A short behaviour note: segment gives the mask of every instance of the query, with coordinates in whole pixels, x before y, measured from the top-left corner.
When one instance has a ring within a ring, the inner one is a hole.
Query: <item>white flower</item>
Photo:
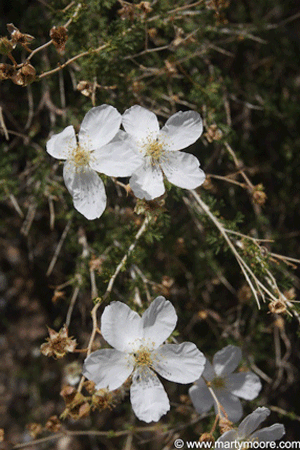
[[[187,342],[180,344],[162,344],[170,335],[176,326],[177,316],[174,308],[171,303],[160,296],[155,299],[141,317],[122,302],[113,302],[105,308],[101,320],[101,331],[104,338],[115,349],[99,349],[86,358],[83,369],[83,376],[96,383],[96,389],[108,388],[110,390],[114,390],[120,387],[132,373],[132,384],[130,390],[130,396],[133,410],[138,418],[146,422],[157,421],[170,409],[168,397],[161,383],[153,370],[168,380],[184,384],[193,382],[201,375],[206,359],[193,343]]]
[[[243,411],[241,403],[238,397],[248,400],[252,400],[258,396],[262,386],[259,377],[251,371],[246,372],[232,373],[237,367],[242,357],[241,349],[233,345],[229,345],[219,351],[215,354],[213,360],[213,366],[207,359],[202,376],[189,390],[189,394],[195,408],[198,413],[202,413],[207,411],[214,405],[216,414],[218,409],[213,397],[208,388],[206,383],[209,383],[209,385],[214,392],[219,402],[227,414],[230,421],[237,422],[242,417]]]
[[[200,115],[194,111],[178,112],[170,117],[160,131],[158,121],[156,115],[143,107],[136,105],[126,110],[123,115],[122,123],[130,141],[133,149],[140,154],[140,166],[133,174],[130,180],[130,185],[136,197],[151,200],[162,195],[165,191],[163,179],[163,173],[170,182],[179,187],[189,189],[193,189],[201,185],[205,179],[205,174],[199,167],[199,161],[195,156],[177,151],[187,147],[195,142],[200,136],[203,130],[202,121]]]
[[[263,428],[257,431],[256,430],[261,423],[269,416],[270,412],[269,408],[262,407],[258,407],[254,412],[247,416],[243,420],[239,425],[238,429],[233,429],[226,432],[221,436],[220,436],[216,442],[241,442],[245,441],[247,442],[251,441],[262,442],[268,442],[277,440],[281,438],[285,433],[285,427],[281,424],[273,424],[272,426]],[[247,447],[247,444],[245,448],[253,448],[251,447]]]
[[[119,130],[121,122],[121,115],[115,108],[109,105],[102,105],[93,108],[86,114],[81,125],[77,142],[73,126],[69,126],[60,133],[52,136],[47,143],[47,152],[55,158],[65,160],[63,175],[66,186],[73,198],[74,207],[89,220],[101,217],[106,205],[106,196],[103,182],[95,171],[111,176],[130,176],[140,163],[136,155],[126,144],[124,138],[125,133]]]

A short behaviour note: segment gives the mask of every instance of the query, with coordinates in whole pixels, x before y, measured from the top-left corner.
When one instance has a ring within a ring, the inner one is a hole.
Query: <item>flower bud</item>
[[[50,31],[50,36],[54,45],[58,52],[63,52],[65,49],[65,45],[68,38],[67,31],[67,29],[63,26],[55,27],[54,25]]]

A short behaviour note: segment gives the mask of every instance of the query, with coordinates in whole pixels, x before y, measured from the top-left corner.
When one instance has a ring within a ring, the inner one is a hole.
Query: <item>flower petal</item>
[[[125,111],[122,117],[122,124],[126,132],[135,138],[135,140],[140,140],[149,137],[152,139],[156,139],[159,131],[159,124],[156,115],[152,112],[140,106],[135,105]]]
[[[161,167],[168,180],[173,184],[179,187],[187,189],[194,189],[199,186],[203,183],[205,179],[205,175],[202,169],[200,169],[198,159],[193,155],[182,152],[178,152],[174,153],[168,151],[164,159],[161,160]]]
[[[68,126],[60,133],[53,135],[47,143],[46,148],[47,152],[53,157],[59,159],[68,159],[68,156],[71,150],[73,150],[77,147],[75,132],[73,126]]]
[[[70,161],[66,161],[64,165],[63,175],[66,186],[72,196],[75,209],[85,216],[87,219],[92,220],[101,216],[105,209],[106,205],[106,196],[103,182],[96,172],[88,167],[81,169],[76,169],[75,165]]]
[[[162,171],[159,167],[150,165],[146,160],[144,164],[137,169],[130,179],[130,185],[136,197],[142,199],[151,200],[155,198],[159,197],[164,194],[165,190]]]
[[[143,163],[143,157],[139,151],[132,145],[132,141],[125,132],[120,130],[114,138],[106,145],[94,151],[91,158],[90,165],[93,169],[108,176],[119,177],[131,176]]]
[[[175,309],[172,304],[163,297],[159,296],[151,303],[147,310],[143,313],[142,318],[144,338],[147,339],[153,343],[153,348],[157,348],[168,338],[175,328],[177,321],[177,315]]]
[[[278,423],[276,424],[271,425],[273,426],[263,428],[250,436],[251,440],[253,437],[255,441],[262,442],[268,442],[278,440],[282,438],[282,437],[285,433],[285,429],[283,425]]]
[[[185,342],[181,344],[166,344],[161,346],[154,352],[153,367],[159,374],[168,380],[183,384],[195,382],[201,375],[203,371],[205,363],[205,357],[198,349],[195,344],[189,342]]]
[[[240,420],[243,414],[243,409],[240,400],[229,392],[224,390],[225,389],[219,390],[215,389],[214,391],[217,398],[219,402],[220,403],[227,414],[228,415],[228,419],[233,422],[236,422]],[[216,415],[218,413],[218,409],[216,403],[214,406]],[[221,410],[221,415],[224,416],[224,414],[222,414],[222,408]]]
[[[168,398],[163,386],[157,377],[149,368],[145,367],[141,371],[136,370],[133,375],[133,381],[130,390],[130,397],[133,410],[138,419],[142,420],[148,423],[152,421],[157,422],[161,417],[169,411],[170,407]]]
[[[245,418],[240,424],[238,428],[238,434],[239,438],[243,439],[244,438],[248,438],[269,415],[270,414],[270,410],[268,408],[264,407],[259,407],[252,413],[245,417]]]
[[[202,375],[203,377],[207,381],[212,381],[216,376],[216,374],[213,367],[210,362],[206,359],[204,370]]]
[[[85,359],[83,369],[83,375],[88,379],[92,381],[96,384],[96,389],[108,388],[110,391],[119,388],[126,380],[132,372],[134,367],[124,353],[118,351],[114,349],[101,349],[94,352]]]
[[[189,394],[195,409],[199,414],[201,414],[207,411],[212,407],[214,403],[213,398],[205,382],[201,377],[189,390]]]
[[[229,345],[224,348],[216,353],[213,359],[213,366],[216,373],[219,376],[227,375],[232,373],[237,367],[242,357],[242,353],[240,348],[232,345]]]
[[[233,442],[237,441],[237,431],[233,429],[226,432],[219,437],[216,442]],[[231,446],[230,448],[232,448]]]
[[[167,149],[170,151],[174,151],[178,150],[183,149],[194,143],[201,135],[203,130],[202,120],[200,116],[197,112],[193,111],[187,111],[185,112],[179,111],[168,119],[166,123],[160,132],[160,136],[167,142]]]
[[[134,341],[138,341],[139,345],[143,336],[142,325],[142,320],[139,315],[122,302],[116,301],[117,302],[112,302],[105,308],[101,318],[101,331],[104,338],[109,344],[118,350],[124,352],[132,352]]]
[[[78,136],[79,142],[91,150],[94,150],[103,146],[110,142],[118,132],[121,122],[121,115],[113,106],[104,104],[100,106],[92,108],[85,116],[82,122]]]
[[[257,375],[252,372],[245,372],[243,373],[235,373],[228,376],[226,381],[226,386],[230,391],[233,394],[244,399],[248,400],[252,400],[257,397],[262,387],[260,379]]]

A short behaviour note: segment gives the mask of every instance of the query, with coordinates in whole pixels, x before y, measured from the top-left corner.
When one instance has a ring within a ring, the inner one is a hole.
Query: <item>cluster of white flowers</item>
[[[233,345],[229,345],[218,352],[214,355],[213,362],[213,366],[207,359],[202,377],[197,380],[196,384],[189,389],[189,394],[195,408],[198,413],[203,413],[207,411],[214,405],[215,411],[221,415],[227,414],[227,418],[232,422],[236,422],[241,419],[243,412],[242,406],[238,397],[248,400],[252,400],[258,396],[262,386],[259,377],[251,371],[235,373],[231,373],[238,367],[242,357],[241,349]],[[222,407],[220,411],[215,399],[217,399],[219,403]],[[208,385],[213,391],[215,398],[211,394]]]
[[[63,175],[66,186],[73,198],[74,207],[88,219],[92,220],[101,216],[106,206],[106,196],[104,186],[97,172],[114,177],[130,177],[130,185],[137,198],[151,200],[162,195],[165,190],[163,176],[176,186],[188,189],[193,189],[201,185],[205,179],[204,172],[200,169],[198,160],[195,156],[177,151],[185,148],[195,142],[202,133],[203,127],[200,115],[195,111],[178,112],[169,118],[164,127],[160,130],[156,115],[143,107],[137,105],[126,110],[123,116],[113,107],[109,105],[103,105],[91,109],[85,116],[81,125],[77,140],[73,126],[69,126],[60,133],[52,136],[47,144],[47,152],[52,156],[58,159],[65,160]],[[120,129],[121,123],[125,131]]]

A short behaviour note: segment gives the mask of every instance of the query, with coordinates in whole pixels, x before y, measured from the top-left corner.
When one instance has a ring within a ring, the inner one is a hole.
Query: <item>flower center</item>
[[[225,382],[224,378],[220,377],[215,377],[211,382],[211,384],[210,382],[212,388],[219,389],[225,388]]]
[[[76,148],[76,149],[73,150],[71,158],[74,164],[77,168],[82,168],[89,165],[90,157],[90,151],[84,148],[78,144]]]
[[[139,349],[132,354],[134,358],[135,364],[136,366],[143,367],[148,366],[146,367],[151,367],[153,362],[151,353],[147,347],[141,346]]]
[[[140,144],[141,151],[143,152],[144,156],[147,156],[150,160],[151,165],[154,166],[158,164],[163,156],[165,155],[166,151],[165,149],[166,145],[164,141],[158,138],[153,138],[152,133],[149,133],[147,137],[143,139],[142,140]]]

